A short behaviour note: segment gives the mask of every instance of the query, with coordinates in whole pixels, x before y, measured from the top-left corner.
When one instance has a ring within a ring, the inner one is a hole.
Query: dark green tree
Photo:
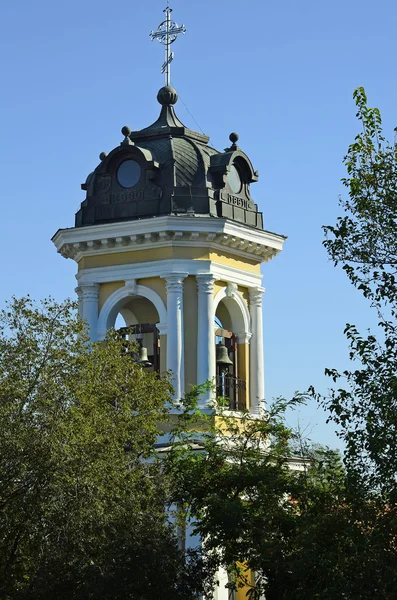
[[[168,501],[167,486],[154,449],[160,423],[167,421],[171,387],[168,381],[144,370],[123,353],[123,343],[110,335],[105,343],[89,344],[72,302],[58,304],[49,299],[37,306],[28,298],[12,301],[0,315],[0,598],[12,600],[37,599],[123,599],[193,598],[197,584],[201,590],[199,555],[186,560],[165,509]]]
[[[266,419],[253,418],[247,413],[234,418],[225,413],[205,418],[190,403],[174,432],[174,442],[165,462],[173,487],[173,499],[180,508],[182,519],[187,519],[201,538],[205,555],[212,557],[212,567],[221,566],[229,573],[229,589],[240,589],[254,600],[265,596],[267,600],[339,600],[343,598],[350,600],[391,599],[395,597],[396,573],[395,515],[380,499],[370,496],[361,488],[352,488],[340,455],[335,451],[305,443],[285,425],[285,407],[296,404],[278,401],[270,407]]]

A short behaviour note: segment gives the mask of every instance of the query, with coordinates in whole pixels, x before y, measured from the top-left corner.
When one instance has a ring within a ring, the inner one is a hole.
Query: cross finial
[[[177,23],[170,19],[172,10],[169,5],[169,0],[167,0],[167,6],[164,10],[166,18],[159,26],[157,30],[150,33],[150,37],[152,41],[156,39],[165,46],[165,61],[162,66],[161,71],[165,76],[165,85],[170,86],[170,65],[174,57],[174,53],[170,51],[170,46],[177,38],[179,34],[183,34],[187,31],[184,25],[178,26]]]

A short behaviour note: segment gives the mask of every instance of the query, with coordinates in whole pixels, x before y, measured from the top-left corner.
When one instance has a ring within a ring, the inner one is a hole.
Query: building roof
[[[256,181],[258,177],[249,159],[237,145],[238,135],[230,134],[231,146],[221,152],[208,145],[209,137],[184,126],[177,116],[174,107],[178,98],[176,90],[169,85],[160,89],[157,98],[161,106],[160,116],[153,124],[139,131],[132,132],[127,126],[122,128],[124,139],[121,144],[109,153],[100,155],[101,162],[82,186],[87,195],[76,215],[76,227],[167,215],[192,215],[219,217],[233,220],[258,229],[263,229],[262,216],[250,195],[250,184]]]

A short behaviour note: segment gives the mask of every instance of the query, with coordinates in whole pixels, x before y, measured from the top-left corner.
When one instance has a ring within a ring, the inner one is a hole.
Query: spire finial
[[[177,38],[180,33],[185,34],[186,28],[184,25],[178,26],[176,22],[171,20],[172,9],[169,5],[169,0],[167,0],[167,6],[163,11],[166,15],[166,19],[160,24],[157,30],[150,33],[150,37],[152,41],[156,39],[165,46],[165,61],[162,66],[161,71],[165,76],[165,85],[170,87],[170,65],[174,57],[174,53],[170,51],[170,46]]]

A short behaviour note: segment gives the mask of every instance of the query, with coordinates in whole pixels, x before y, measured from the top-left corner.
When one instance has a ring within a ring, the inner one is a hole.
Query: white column
[[[99,284],[95,283],[80,285],[76,290],[79,301],[79,313],[82,319],[86,322],[90,339],[93,342],[97,340],[98,303],[99,299]]]
[[[212,274],[199,274],[196,276],[198,293],[198,325],[197,348],[197,384],[202,384],[209,381],[213,384],[216,373],[215,362],[214,312],[214,283],[215,279]],[[213,394],[209,390],[206,395],[200,399],[200,405],[204,408],[208,401],[212,398]]]
[[[172,383],[175,391],[174,396],[176,400],[180,399],[184,392],[184,343],[183,320],[183,282],[188,273],[175,273],[165,276],[167,295],[167,354],[166,369],[172,371]]]
[[[264,386],[264,363],[263,340],[262,296],[265,288],[249,288],[249,298],[251,321],[251,325],[252,337],[250,341],[250,409],[252,413],[257,413],[264,408],[264,399],[265,395]]]

